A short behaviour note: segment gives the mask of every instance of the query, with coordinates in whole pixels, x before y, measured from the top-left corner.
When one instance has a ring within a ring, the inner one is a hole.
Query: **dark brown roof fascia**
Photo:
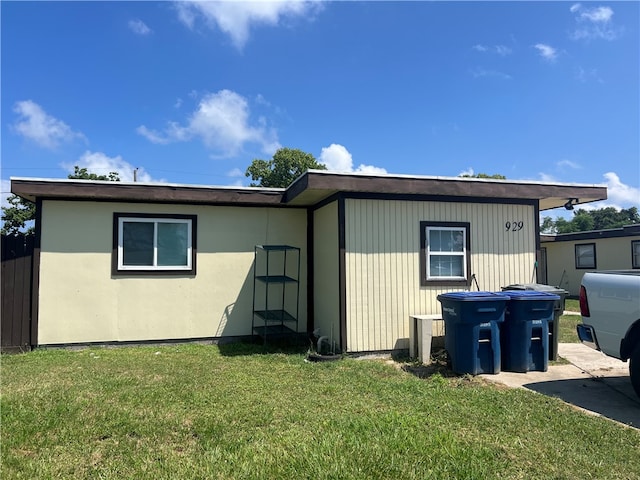
[[[366,176],[342,174],[338,175],[312,172],[307,172],[307,189],[338,190],[344,192],[378,192],[404,194],[423,194],[457,196],[462,196],[537,199],[552,197],[567,197],[575,195],[576,187],[587,198],[595,197],[599,199],[606,199],[606,187],[550,185],[531,183],[524,183],[505,181],[484,181],[455,179],[399,177],[387,176]],[[288,202],[296,195],[288,196]]]
[[[221,188],[194,187],[158,184],[154,185],[145,184],[141,185],[124,184],[119,182],[104,183],[86,182],[58,182],[31,180],[12,179],[11,189],[13,193],[34,202],[36,198],[108,201],[143,201],[148,202],[206,204],[229,203],[229,204],[282,205],[284,191],[276,191]]]

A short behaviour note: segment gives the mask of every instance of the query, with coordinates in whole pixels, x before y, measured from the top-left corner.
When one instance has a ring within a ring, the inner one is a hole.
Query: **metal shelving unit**
[[[267,337],[278,338],[296,335],[298,331],[300,260],[300,248],[287,245],[256,245],[254,263],[254,283],[252,329],[253,334],[261,337],[266,345]]]

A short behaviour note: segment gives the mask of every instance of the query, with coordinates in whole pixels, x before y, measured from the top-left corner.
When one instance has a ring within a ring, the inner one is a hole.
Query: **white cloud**
[[[563,159],[557,163],[557,167],[561,169],[565,168],[578,169],[583,168],[577,163],[567,159]]]
[[[376,167],[376,166],[360,164],[356,169],[355,172],[358,173],[374,174],[379,175],[383,175],[388,173],[387,170],[381,167]]]
[[[13,125],[13,129],[19,134],[33,141],[38,145],[45,148],[54,149],[62,142],[70,142],[76,139],[87,140],[82,133],[74,131],[64,122],[55,118],[44,111],[41,106],[31,100],[24,100],[16,103],[13,110],[18,116],[18,120]]]
[[[216,93],[205,95],[184,126],[174,122],[169,122],[163,133],[150,129],[143,125],[138,127],[136,131],[153,143],[162,144],[178,141],[187,141],[197,137],[209,148],[215,151],[222,156],[229,157],[236,155],[248,143],[254,143],[260,145],[264,153],[273,154],[280,146],[275,129],[268,127],[266,119],[261,118],[254,124],[250,124],[250,110],[248,102],[244,97],[230,90],[222,90]]]
[[[345,147],[339,144],[332,144],[328,147],[322,148],[318,161],[326,166],[329,171],[349,173],[354,172],[358,173],[381,174],[385,174],[388,172],[384,168],[361,164],[354,170],[352,155]]]
[[[152,33],[152,30],[141,20],[137,19],[135,20],[131,20],[128,22],[128,26],[131,31],[138,35],[144,36],[148,35]]]
[[[488,70],[481,68],[477,68],[471,71],[474,78],[490,77],[497,78],[504,80],[511,80],[512,76],[508,74],[498,71],[492,70]]]
[[[473,176],[474,174],[474,169],[471,167],[469,167],[469,168],[463,171],[458,174],[459,177],[468,176]]]
[[[512,49],[504,45],[500,45],[490,46],[480,44],[476,44],[471,48],[479,52],[486,53],[495,53],[501,56],[506,56],[512,53]]]
[[[0,206],[5,207],[9,207],[10,205],[7,200],[8,197],[12,195],[11,190],[11,184],[10,180],[1,179],[0,182]]]
[[[227,173],[227,176],[232,177],[244,177],[245,175],[243,171],[238,168],[235,168],[233,169]]]
[[[509,47],[502,45],[496,45],[495,47],[496,53],[502,56],[504,56],[508,55],[512,53],[512,49]]]
[[[319,162],[324,164],[330,171],[345,172],[349,172],[353,170],[353,161],[351,153],[343,146],[338,144],[332,144],[328,147],[323,147],[319,158]]]
[[[640,189],[624,184],[616,173],[612,172],[608,172],[603,175],[606,181],[608,197],[608,201],[626,205],[625,209],[632,206],[640,207]]]
[[[583,83],[585,83],[591,80],[594,80],[601,84],[605,84],[604,80],[600,76],[598,70],[594,68],[586,71],[583,67],[578,66],[576,70],[576,79]]]
[[[320,2],[310,1],[254,1],[250,2],[238,1],[225,1],[221,2],[205,1],[181,1],[175,3],[179,19],[190,29],[194,29],[197,18],[202,18],[209,28],[217,28],[228,35],[236,48],[242,49],[249,39],[251,27],[257,25],[277,26],[284,20],[300,17],[312,17],[322,6]]]
[[[171,141],[168,137],[162,135],[156,131],[148,129],[146,126],[143,125],[136,128],[136,132],[140,135],[145,137],[151,142],[157,144],[167,144]]]
[[[542,58],[550,62],[556,61],[558,55],[557,50],[549,45],[540,43],[533,46],[536,48]]]
[[[580,12],[580,19],[587,20],[596,23],[606,23],[612,20],[614,11],[609,7],[604,7],[600,6],[595,8],[590,9]]]
[[[578,3],[571,6],[570,11],[574,13],[577,26],[571,36],[575,40],[585,39],[586,40],[596,39],[615,40],[622,33],[622,29],[613,24],[613,18],[614,12],[609,6],[601,6],[590,8],[585,8],[582,4]]]
[[[100,175],[107,175],[111,172],[117,172],[122,181],[133,181],[135,166],[127,162],[120,156],[110,157],[101,152],[96,152],[86,151],[74,164],[66,163],[61,166],[73,174],[75,164],[81,168],[86,168],[90,173],[94,173]],[[137,175],[137,181],[142,182],[163,182],[163,179],[153,179],[149,173],[142,167],[138,167]]]
[[[559,181],[553,176],[549,174],[543,172],[539,172],[539,177],[542,182],[545,182],[554,183]]]
[[[624,184],[616,173],[612,172],[608,172],[603,175],[606,181],[604,185],[607,187],[607,200],[584,204],[580,204],[577,208],[587,210],[594,210],[609,207],[613,207],[618,210],[625,209],[632,207],[640,207],[640,189]],[[545,211],[541,216],[562,216],[570,220],[572,215],[563,208],[559,208]],[[540,174],[542,181],[556,182],[557,180],[550,176],[545,174]]]

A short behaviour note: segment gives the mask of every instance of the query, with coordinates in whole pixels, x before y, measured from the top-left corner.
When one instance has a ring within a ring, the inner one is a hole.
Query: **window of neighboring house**
[[[195,274],[195,249],[196,216],[188,215],[155,215],[114,213],[113,273],[130,274],[134,273],[145,274]]]
[[[579,244],[575,245],[575,263],[576,269],[596,269],[596,254],[595,243],[590,243],[588,244]]]
[[[632,268],[637,269],[635,268],[640,268],[640,240],[636,240],[631,242],[632,250]]]
[[[420,222],[421,237],[420,254],[421,285],[431,285],[435,284],[450,285],[468,285],[470,266],[470,243],[469,234],[470,224],[459,222]]]

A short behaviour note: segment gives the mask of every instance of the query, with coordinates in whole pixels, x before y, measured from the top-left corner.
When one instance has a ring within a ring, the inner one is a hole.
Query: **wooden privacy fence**
[[[32,270],[34,246],[34,237],[21,235],[15,236],[3,236],[1,246],[1,294],[0,341],[2,351],[25,351],[31,349],[31,304]]]

